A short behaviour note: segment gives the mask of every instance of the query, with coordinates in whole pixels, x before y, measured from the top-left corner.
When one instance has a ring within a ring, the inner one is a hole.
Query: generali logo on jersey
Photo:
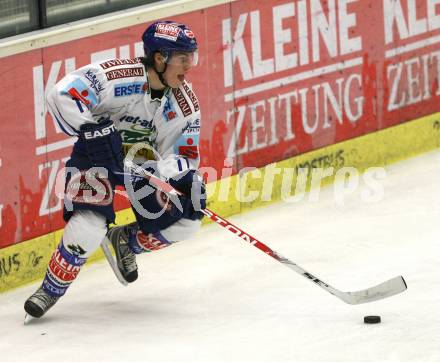
[[[191,108],[189,104],[184,96],[182,92],[179,88],[174,88],[172,91],[182,112],[185,117],[191,114],[192,112]]]
[[[112,80],[121,78],[125,78],[143,76],[144,74],[144,68],[142,67],[137,67],[135,68],[128,68],[118,69],[106,72],[105,74],[108,80]]]

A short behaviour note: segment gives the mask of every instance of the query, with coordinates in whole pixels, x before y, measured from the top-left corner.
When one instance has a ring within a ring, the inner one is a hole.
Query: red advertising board
[[[231,3],[177,16],[175,20],[188,24],[197,36],[200,46],[200,62],[190,79],[198,96],[202,113],[202,132],[201,143],[202,165],[214,167],[217,172],[211,179],[220,178],[225,159],[233,159],[233,173],[247,166],[261,167],[266,164],[434,113],[438,108],[440,91],[438,85],[440,70],[440,2],[433,0],[416,1],[404,0],[305,0],[289,1],[239,0]],[[147,23],[125,28],[11,56],[0,58],[2,125],[0,135],[0,248],[63,228],[62,201],[57,195],[63,185],[60,171],[68,158],[74,140],[63,134],[50,118],[44,104],[44,93],[68,72],[93,61],[111,58],[128,58],[142,55],[141,35]],[[116,203],[117,210],[129,206],[121,196]]]

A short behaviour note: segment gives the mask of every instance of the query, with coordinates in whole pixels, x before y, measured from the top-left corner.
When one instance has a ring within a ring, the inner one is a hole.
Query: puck
[[[379,316],[365,316],[364,319],[364,323],[369,324],[376,324],[381,322],[381,317]]]

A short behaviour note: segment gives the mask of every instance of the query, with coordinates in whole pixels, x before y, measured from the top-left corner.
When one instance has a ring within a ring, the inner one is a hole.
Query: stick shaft
[[[381,299],[394,295],[406,290],[406,284],[402,276],[396,277],[371,288],[354,292],[343,292],[331,286],[293,262],[272,249],[251,235],[206,207],[201,212],[217,224],[223,227],[260,250],[286,266],[314,283],[326,291],[348,304],[359,304]],[[153,175],[141,167],[131,162],[126,162],[126,166],[130,168],[135,173],[148,179],[150,184],[164,192],[174,195],[183,195],[181,192],[175,189],[169,184]]]

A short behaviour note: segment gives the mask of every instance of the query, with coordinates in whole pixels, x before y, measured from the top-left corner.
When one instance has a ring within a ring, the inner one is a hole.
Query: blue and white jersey
[[[145,142],[154,148],[163,159],[171,155],[180,155],[190,169],[197,169],[199,165],[199,145],[200,121],[201,117],[198,100],[191,87],[185,80],[179,88],[172,89],[168,88],[161,99],[152,99],[147,70],[142,63],[140,58],[132,59],[116,59],[88,65],[78,69],[67,75],[54,86],[47,94],[48,109],[63,131],[69,135],[76,136],[82,124],[89,123],[98,123],[103,120],[109,119],[113,121],[121,135],[125,151],[135,144],[141,142]],[[142,155],[145,159],[152,159],[152,155],[147,153]]]

